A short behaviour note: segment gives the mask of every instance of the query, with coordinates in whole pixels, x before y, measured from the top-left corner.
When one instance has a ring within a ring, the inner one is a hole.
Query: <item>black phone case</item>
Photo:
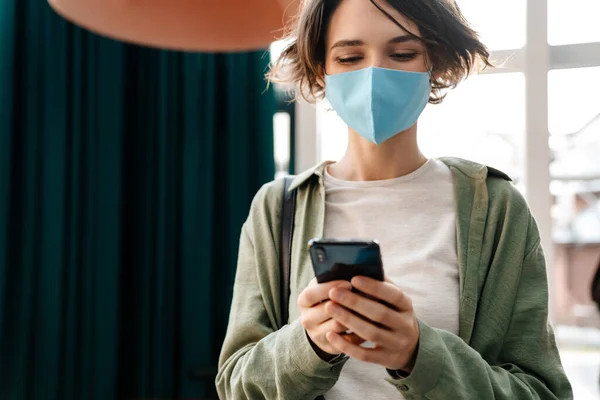
[[[379,244],[375,241],[353,240],[319,239],[314,239],[309,242],[309,251],[316,278],[318,283],[328,282],[334,280],[345,280],[349,281],[356,276],[366,276],[378,280],[383,281],[384,277]]]

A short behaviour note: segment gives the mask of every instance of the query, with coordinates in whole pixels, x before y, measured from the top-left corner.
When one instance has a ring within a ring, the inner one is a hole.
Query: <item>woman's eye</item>
[[[391,57],[397,60],[404,61],[406,61],[414,59],[417,55],[417,53],[396,53],[391,55]]]
[[[354,56],[352,57],[341,57],[337,59],[338,63],[343,64],[351,64],[359,61],[364,57]]]

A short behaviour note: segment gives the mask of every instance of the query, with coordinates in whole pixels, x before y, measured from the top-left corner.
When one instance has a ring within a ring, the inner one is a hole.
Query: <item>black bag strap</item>
[[[280,286],[280,292],[282,327],[288,323],[289,315],[290,280],[291,266],[291,256],[293,236],[296,199],[297,189],[289,190],[293,177],[285,177],[284,182],[282,206],[281,219],[280,252],[280,275],[281,279]]]
[[[599,310],[600,310],[600,259],[594,276],[592,280],[591,291],[592,300],[595,302]]]
[[[280,276],[281,278],[280,287],[282,326],[287,325],[289,318],[290,279],[291,271],[291,257],[295,215],[297,189],[290,191],[289,189],[294,178],[292,175],[284,178],[283,198],[282,202],[281,223],[280,248]],[[319,396],[316,400],[325,400],[323,396]]]

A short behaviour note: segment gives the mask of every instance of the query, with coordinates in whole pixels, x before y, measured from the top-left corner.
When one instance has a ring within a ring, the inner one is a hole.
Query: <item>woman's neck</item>
[[[348,146],[345,154],[340,161],[329,166],[328,172],[333,176],[339,179],[354,181],[365,181],[390,179],[406,175],[421,167],[428,159],[419,150],[416,136],[417,126],[416,125],[400,133],[381,144],[376,145],[368,141],[353,131],[349,129],[348,140]]]

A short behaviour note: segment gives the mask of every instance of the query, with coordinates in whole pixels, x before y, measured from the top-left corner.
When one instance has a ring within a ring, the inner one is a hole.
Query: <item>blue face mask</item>
[[[338,114],[349,127],[366,139],[376,144],[382,143],[390,138],[414,125],[423,111],[428,102],[431,90],[430,81],[430,74],[372,67],[364,69],[332,75],[325,75],[325,84],[326,98]]]

